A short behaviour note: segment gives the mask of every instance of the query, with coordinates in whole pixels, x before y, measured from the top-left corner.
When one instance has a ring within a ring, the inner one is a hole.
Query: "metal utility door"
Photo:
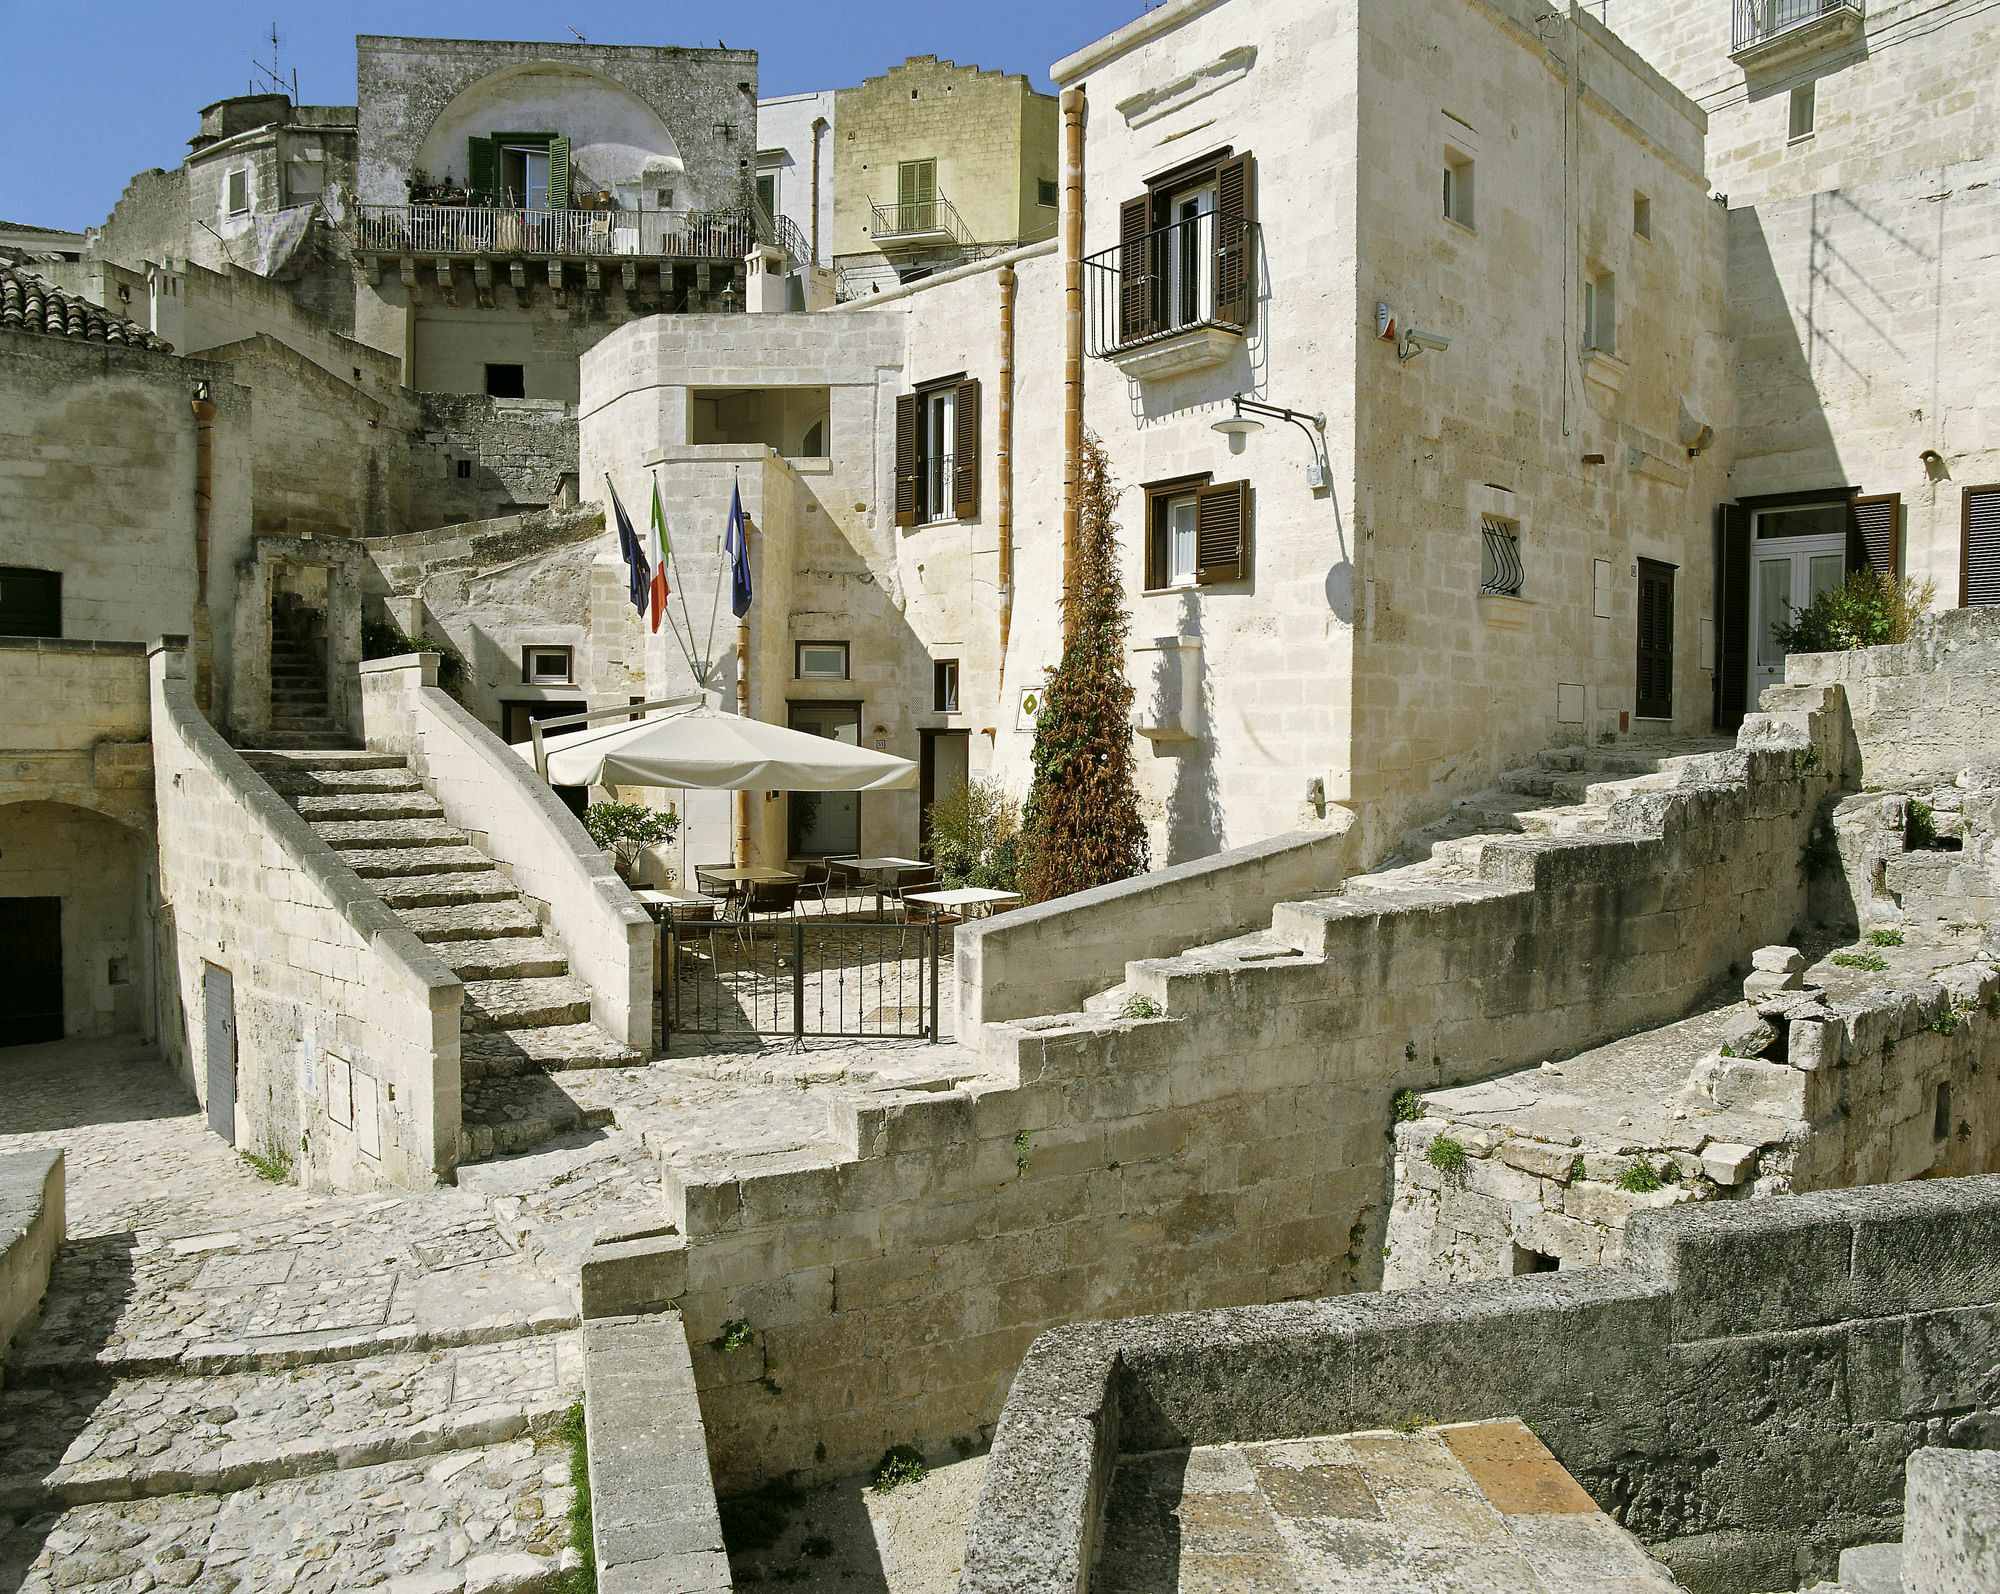
[[[234,1118],[237,1054],[232,975],[228,970],[203,962],[204,1029],[208,1127],[234,1145]]]
[[[1639,559],[1636,713],[1641,718],[1671,719],[1673,714],[1673,660],[1675,567],[1647,559]]]
[[[63,1039],[64,1032],[61,909],[60,897],[0,897],[0,1046],[23,1045]]]

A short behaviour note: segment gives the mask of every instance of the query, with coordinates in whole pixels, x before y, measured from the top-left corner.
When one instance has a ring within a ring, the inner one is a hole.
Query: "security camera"
[[[1425,332],[1413,328],[1406,330],[1397,350],[1399,361],[1406,363],[1420,352],[1443,352],[1450,347],[1450,339],[1444,336]]]

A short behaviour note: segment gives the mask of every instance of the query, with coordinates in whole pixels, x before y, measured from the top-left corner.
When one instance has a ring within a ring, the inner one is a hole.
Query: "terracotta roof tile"
[[[0,329],[35,332],[115,345],[172,353],[172,346],[137,324],[116,316],[85,299],[62,290],[10,261],[0,258]]]

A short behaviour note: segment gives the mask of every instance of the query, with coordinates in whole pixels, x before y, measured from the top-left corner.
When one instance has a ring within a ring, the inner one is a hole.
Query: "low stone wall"
[[[1980,607],[1942,610],[1916,619],[1909,643],[1839,653],[1790,655],[1785,663],[1788,686],[1842,685],[1846,690],[1853,722],[1846,771],[1850,784],[1881,783],[1903,775],[1952,774],[1967,766],[1993,763],[1992,706],[2000,700],[2000,608]]]
[[[961,1594],[1075,1594],[1086,1586],[1104,1494],[1119,1454],[1518,1414],[1600,1505],[1648,1544],[1695,1594],[1753,1594],[1831,1575],[1840,1548],[1897,1536],[1906,1456],[1978,1427],[1991,1400],[1986,1345],[2000,1322],[2000,1178],[1985,1177],[1641,1214],[1629,1228],[1626,1266],[1341,1299],[1078,1325],[1038,1339],[1017,1375],[986,1467],[960,1582]]]
[[[966,923],[956,933],[957,1012],[961,1039],[975,1044],[986,1024],[1080,1009],[1087,998],[1118,983],[1131,960],[1171,956],[1193,945],[1268,926],[1275,904],[1337,887],[1350,868],[1354,815],[1336,809],[1326,830],[1288,834],[985,920]]]
[[[615,1038],[650,1055],[653,1042],[653,963],[657,935],[653,922],[576,818],[528,763],[435,685],[439,655],[417,654],[366,662],[362,667],[364,720],[369,748],[403,755],[454,824],[465,831],[543,911],[545,923],[560,936],[572,972],[592,989],[592,1019]]]
[[[0,1381],[4,1381],[6,1351],[15,1333],[39,1312],[56,1253],[66,1235],[64,1154],[60,1147],[0,1156]]]
[[[732,1587],[687,1341],[679,1315],[669,1312],[646,1316],[598,1319],[584,1325],[585,1412],[597,1585],[602,1594],[727,1594]]]
[[[232,981],[236,1061],[236,1140],[245,1149],[283,1158],[313,1187],[364,1190],[382,1182],[422,1189],[448,1177],[457,1159],[460,1121],[459,1040],[463,984],[217,733],[194,704],[180,647],[164,642],[152,652],[152,713],[163,925],[175,950],[169,1003],[179,1009],[161,1025],[168,1052],[205,1108],[210,1103],[204,1019],[204,965],[227,971]],[[352,1075],[352,1123],[329,1111],[329,1082]],[[361,1103],[374,1096],[376,1114],[364,1122]]]
[[[1909,1594],[1989,1594],[2000,1587],[2000,1452],[1923,1449],[1910,1456],[1906,1471],[1906,1505],[1902,1565],[1903,1585]]]

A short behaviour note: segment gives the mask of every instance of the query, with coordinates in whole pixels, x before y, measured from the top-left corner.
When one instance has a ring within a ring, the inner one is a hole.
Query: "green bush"
[[[1795,611],[1792,620],[1774,625],[1773,636],[1786,653],[1843,651],[1908,641],[1912,620],[1929,608],[1936,595],[1935,583],[1895,578],[1867,568],[1852,572],[1843,586],[1822,591],[1805,610]]]
[[[720,1523],[726,1551],[732,1555],[748,1551],[768,1549],[776,1545],[789,1525],[792,1512],[806,1504],[806,1491],[797,1484],[793,1473],[787,1473],[783,1478],[770,1480],[751,1493],[719,1502]]]
[[[1833,954],[1831,961],[1840,966],[1870,972],[1881,972],[1888,966],[1878,952],[1870,950],[1859,952],[1844,951]]]
[[[1912,850],[1928,850],[1934,848],[1937,841],[1933,807],[1919,800],[1911,800],[1906,833],[1906,846]]]
[[[1160,1003],[1154,999],[1141,993],[1133,993],[1127,997],[1120,1011],[1124,1019],[1149,1019],[1164,1016],[1164,1010]]]
[[[926,1475],[928,1468],[921,1451],[912,1445],[900,1444],[885,1451],[873,1472],[872,1483],[877,1492],[887,1493],[904,1483],[916,1481]]]
[[[1618,1175],[1615,1182],[1617,1188],[1628,1193],[1650,1193],[1661,1189],[1665,1181],[1648,1160],[1641,1157],[1626,1166]]]
[[[439,658],[437,685],[462,706],[469,668],[463,653],[448,636],[427,633],[414,640],[388,617],[364,618],[361,626],[363,659],[374,659],[399,656],[420,651],[437,653]]]
[[[580,1558],[579,1564],[562,1577],[557,1584],[558,1594],[596,1594],[597,1585],[591,1495],[589,1479],[585,1411],[580,1402],[571,1407],[565,1416],[561,1431],[570,1453],[571,1482],[574,1492],[569,1517],[569,1542]]]
[[[1404,1089],[1397,1092],[1393,1099],[1393,1119],[1398,1123],[1419,1121],[1425,1114],[1421,1096],[1414,1089]]]
[[[637,865],[640,853],[645,846],[672,840],[678,831],[680,820],[676,810],[660,810],[637,804],[607,803],[589,805],[583,816],[584,828],[597,846],[614,854],[618,873],[629,880]]]
[[[941,883],[948,888],[970,887],[1007,891],[1017,890],[1020,859],[1019,819],[1016,806],[1000,782],[977,776],[941,796],[928,809],[930,859],[937,867]]]
[[[1904,945],[1904,935],[1900,929],[1875,929],[1868,932],[1866,939],[1870,945],[1878,947],[1899,946]]]
[[[1467,1166],[1467,1154],[1462,1144],[1447,1136],[1439,1135],[1430,1144],[1425,1153],[1426,1159],[1432,1167],[1448,1178],[1462,1178]]]

